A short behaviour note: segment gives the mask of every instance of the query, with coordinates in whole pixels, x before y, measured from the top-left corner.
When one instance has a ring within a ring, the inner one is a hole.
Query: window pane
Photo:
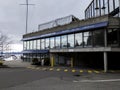
[[[83,44],[84,42],[84,47],[92,46],[92,33],[90,32],[84,32],[84,40]]]
[[[56,46],[54,47],[59,48],[60,48],[60,36],[58,36],[57,38],[56,36],[55,43],[56,41]]]
[[[115,0],[115,8],[119,7],[119,0]]]
[[[49,49],[50,48],[49,39],[50,38],[46,38],[46,45],[45,49]]]
[[[30,50],[34,49],[33,48],[33,41],[30,41]]]
[[[75,35],[75,47],[82,47],[83,45],[82,37],[82,33],[78,33],[76,34]]]
[[[41,39],[41,49],[45,49],[45,40],[43,39]]]
[[[36,49],[37,43],[36,45],[36,40],[34,40],[33,43],[33,49],[36,50],[37,48]]]
[[[110,12],[114,11],[113,10],[113,0],[109,0],[109,4]]]
[[[29,41],[27,41],[27,50],[29,50]]]
[[[67,47],[69,48],[74,47],[74,34],[70,34],[72,35],[68,35],[68,40]]]
[[[54,43],[55,45],[54,41],[54,37],[53,37],[51,38],[50,39],[50,46],[51,50],[52,48],[56,48],[55,47]]]
[[[61,45],[62,43],[61,47],[63,48],[67,48],[67,35],[63,35],[65,36],[61,36]]]
[[[37,40],[37,49],[40,50],[40,40],[41,39]]]
[[[94,40],[93,38],[94,42],[93,40],[94,46],[104,46],[104,31],[102,30],[95,30],[97,31],[93,31],[93,36]]]
[[[23,44],[24,48],[23,46],[23,50],[26,50],[27,49],[26,44],[27,46],[26,41],[24,41]]]

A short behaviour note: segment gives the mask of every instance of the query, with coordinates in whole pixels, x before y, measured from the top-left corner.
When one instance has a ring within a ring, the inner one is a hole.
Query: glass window
[[[83,40],[84,47],[87,47],[92,46],[92,32],[84,32],[84,42]]]
[[[83,38],[81,37],[83,37],[82,34],[83,33],[76,33],[75,36],[75,47],[83,47]]]
[[[27,41],[27,50],[29,50],[29,41]]]
[[[67,47],[70,48],[74,47],[74,34],[70,34],[69,36],[68,34],[68,40]]]
[[[35,39],[33,42],[33,49],[36,50],[37,48],[37,43]]]
[[[108,0],[105,0],[105,14],[108,14]]]
[[[60,36],[59,36],[55,38],[55,48],[60,48]]]
[[[109,46],[115,46],[119,44],[119,29],[109,29],[107,34],[107,38],[108,40],[107,41]]]
[[[93,40],[94,46],[104,46],[104,30],[95,30],[97,31],[93,31]]]
[[[45,39],[41,39],[41,49],[45,49]]]
[[[26,41],[24,41],[23,44],[23,50],[26,50],[27,49],[26,44],[27,46]]]
[[[109,0],[109,4],[110,12],[114,11],[113,10],[113,0]]]
[[[118,8],[119,6],[119,0],[114,0],[115,2],[115,8]]]
[[[50,47],[49,38],[46,38],[46,45],[45,49],[49,49]]]
[[[67,48],[67,35],[63,35],[62,37],[61,35],[61,48]]]
[[[30,50],[34,49],[33,48],[33,41],[30,41]]]
[[[37,49],[40,50],[40,39],[38,39],[37,42]]]
[[[54,37],[51,37],[50,40],[50,46],[51,50],[53,48],[55,48],[55,44]]]

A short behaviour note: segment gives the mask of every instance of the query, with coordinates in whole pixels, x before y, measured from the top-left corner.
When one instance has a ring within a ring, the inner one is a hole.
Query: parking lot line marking
[[[58,71],[60,71],[60,69],[55,70]]]
[[[92,71],[90,70],[88,70],[88,73],[92,73]]]
[[[68,69],[65,69],[64,72],[68,72]]]
[[[82,82],[87,83],[91,83],[104,82],[120,82],[120,79],[108,79],[106,80],[87,80],[75,81],[72,82]]]
[[[83,70],[80,70],[80,73],[83,73]]]
[[[101,72],[94,70],[94,72],[98,74],[99,73]]]
[[[51,71],[54,69],[52,68],[48,69]]]
[[[72,71],[73,73],[77,71],[75,70],[74,68]]]

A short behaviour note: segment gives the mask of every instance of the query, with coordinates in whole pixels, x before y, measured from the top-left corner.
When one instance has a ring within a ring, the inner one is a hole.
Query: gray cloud
[[[47,22],[55,19],[58,18],[66,16],[71,15],[71,14],[81,19],[84,18],[84,11],[87,6],[92,0],[29,0],[29,3],[34,4],[36,4],[33,6],[29,6],[29,19],[28,28],[28,32],[37,31],[38,25],[39,24]],[[19,4],[23,4],[27,1],[25,0],[0,0],[0,13],[1,11],[0,18],[0,31],[4,31],[3,32],[10,35],[13,40],[17,43],[22,39],[22,36],[25,32],[25,18],[26,6],[23,6]]]

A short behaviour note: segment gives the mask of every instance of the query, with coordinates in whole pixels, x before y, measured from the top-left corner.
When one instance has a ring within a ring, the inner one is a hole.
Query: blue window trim
[[[60,31],[47,34],[36,36],[31,37],[27,38],[23,38],[22,41],[32,40],[41,38],[45,38],[55,36],[66,34],[73,33],[80,31],[84,31],[89,30],[100,28],[108,26],[108,21],[104,21],[106,22],[102,22],[94,24],[87,25],[75,28],[71,29],[65,30]]]

